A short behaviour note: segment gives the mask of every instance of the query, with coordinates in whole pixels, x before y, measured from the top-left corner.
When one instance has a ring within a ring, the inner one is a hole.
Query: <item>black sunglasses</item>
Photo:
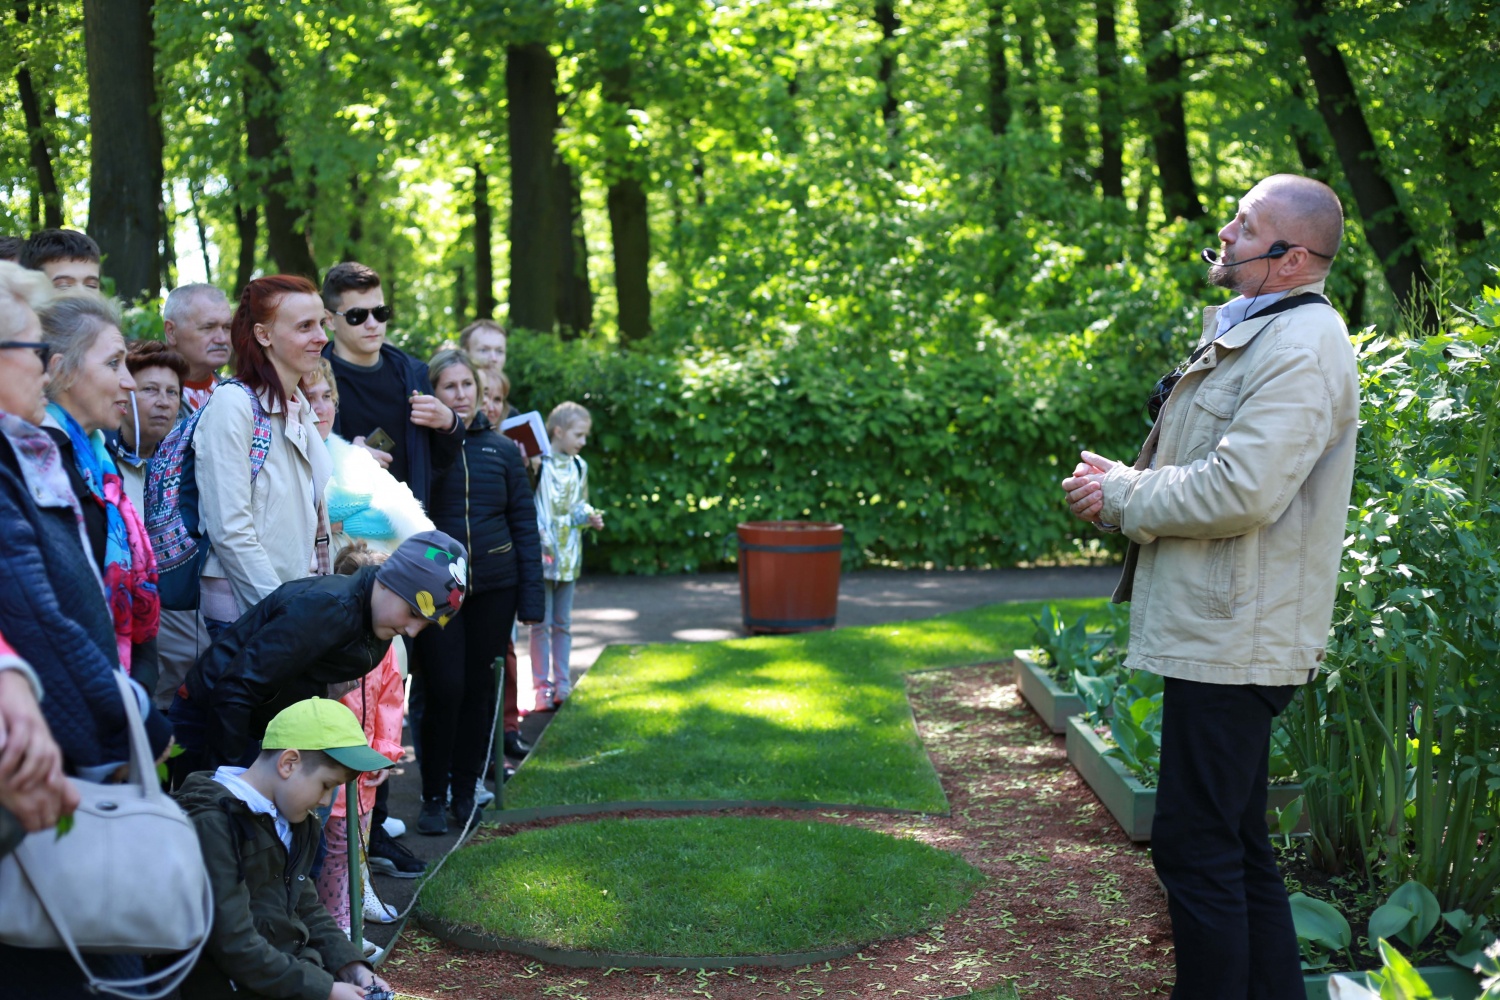
[[[45,370],[53,351],[52,344],[43,342],[5,341],[0,343],[0,349],[29,349],[34,350],[41,361]]]
[[[373,315],[377,322],[386,323],[390,321],[393,316],[393,308],[387,304],[382,304],[372,309],[361,307],[352,307],[344,311],[330,310],[334,315],[342,316],[350,326],[358,326],[363,324],[369,316]]]

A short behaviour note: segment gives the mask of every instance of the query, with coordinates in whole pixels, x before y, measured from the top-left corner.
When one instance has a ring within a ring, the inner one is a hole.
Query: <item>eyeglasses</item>
[[[344,311],[330,310],[334,315],[342,316],[350,326],[359,326],[365,323],[366,319],[372,315],[378,323],[388,323],[393,316],[393,308],[387,304],[382,304],[372,309],[361,307],[352,307]]]
[[[5,341],[0,343],[0,349],[29,349],[34,350],[41,361],[45,370],[53,351],[52,345],[44,342]]]

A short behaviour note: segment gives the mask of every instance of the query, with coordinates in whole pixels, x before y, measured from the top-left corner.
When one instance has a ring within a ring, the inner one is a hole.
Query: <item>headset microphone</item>
[[[1201,259],[1206,263],[1217,266],[1230,267],[1238,266],[1262,259],[1278,259],[1286,255],[1292,247],[1284,241],[1277,241],[1272,244],[1267,253],[1236,262],[1221,262],[1218,253],[1214,250],[1205,248],[1200,253]]]

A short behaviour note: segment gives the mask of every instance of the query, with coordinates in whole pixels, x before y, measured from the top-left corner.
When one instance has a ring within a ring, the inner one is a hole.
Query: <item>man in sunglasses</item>
[[[1164,676],[1160,773],[1152,831],[1152,859],[1168,897],[1177,972],[1173,1000],[1273,1000],[1304,995],[1297,938],[1266,822],[1269,744],[1274,719],[1319,672],[1331,623],[1354,468],[1359,412],[1358,370],[1347,328],[1322,292],[1343,234],[1343,211],[1333,190],[1310,178],[1278,174],[1255,185],[1220,232],[1221,252],[1203,251],[1209,283],[1238,294],[1223,306],[1205,309],[1198,349],[1157,386],[1153,427],[1135,463],[1118,463],[1089,452],[1062,485],[1073,514],[1131,539],[1115,601],[1132,601],[1127,666]]]
[[[331,337],[323,355],[330,360],[339,387],[340,405],[333,431],[370,451],[395,478],[408,485],[418,500],[427,505],[433,475],[454,463],[462,447],[464,427],[453,411],[433,396],[425,364],[386,341],[387,325],[393,316],[375,270],[357,262],[343,262],[330,269],[321,287]]]

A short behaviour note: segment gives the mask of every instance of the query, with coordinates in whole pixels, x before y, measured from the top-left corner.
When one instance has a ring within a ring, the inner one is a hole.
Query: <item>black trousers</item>
[[[451,779],[456,796],[473,796],[476,782],[486,769],[485,753],[494,716],[496,694],[494,661],[504,654],[516,612],[519,590],[514,587],[468,595],[462,610],[446,628],[428,626],[415,640],[425,699],[420,725],[421,737],[420,764],[423,800],[443,800]]]
[[[1152,833],[1152,856],[1158,874],[1168,892],[1177,970],[1173,1000],[1301,1000],[1305,996],[1297,944],[1286,890],[1272,851],[1266,819],[1269,742],[1272,720],[1288,705],[1298,688],[1211,684],[1168,678],[1165,683],[1160,777]]]

